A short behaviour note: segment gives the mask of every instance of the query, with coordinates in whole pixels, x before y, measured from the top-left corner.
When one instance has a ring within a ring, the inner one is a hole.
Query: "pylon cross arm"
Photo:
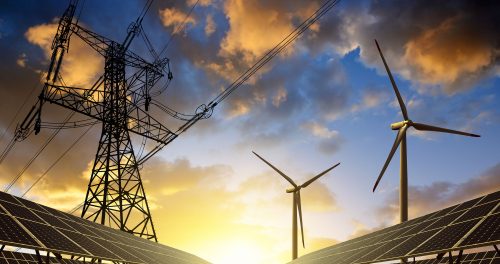
[[[106,118],[104,115],[104,105],[103,101],[106,92],[102,91],[94,91],[90,97],[86,95],[87,89],[47,84],[44,88],[42,95],[43,100],[56,104],[74,111],[96,119],[106,123]],[[165,126],[155,119],[142,109],[136,106],[129,101],[129,107],[127,121],[124,128],[131,132],[155,141],[160,144],[165,145],[172,141],[178,135],[171,131]]]

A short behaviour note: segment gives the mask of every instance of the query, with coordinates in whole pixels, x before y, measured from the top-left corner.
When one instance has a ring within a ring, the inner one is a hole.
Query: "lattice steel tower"
[[[41,126],[41,110],[45,102],[56,104],[98,120],[102,123],[102,131],[81,216],[84,218],[153,240],[157,241],[155,230],[139,171],[140,162],[136,158],[130,136],[131,132],[154,141],[158,145],[153,149],[156,151],[173,140],[177,136],[147,113],[151,100],[150,91],[160,78],[167,75],[169,80],[172,79],[167,58],[156,57],[152,64],[127,49],[136,35],[140,33],[142,20],[148,9],[145,9],[139,18],[129,26],[127,37],[123,43],[117,43],[82,27],[73,21],[77,2],[72,1],[60,19],[58,28],[52,47],[53,52],[45,84],[39,99],[17,131],[19,137],[26,136],[31,124],[35,119],[35,133],[39,133]],[[105,58],[104,73],[91,88],[70,87],[65,85],[56,85],[57,82],[63,84],[59,73],[64,53],[69,49],[69,39],[73,33]],[[132,75],[126,77],[126,66],[137,69]]]

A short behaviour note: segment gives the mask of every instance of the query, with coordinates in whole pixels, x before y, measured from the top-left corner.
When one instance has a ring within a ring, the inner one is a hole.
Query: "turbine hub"
[[[398,130],[405,125],[409,125],[410,126],[414,123],[410,120],[405,120],[403,121],[402,121],[391,124],[391,129],[394,130]]]
[[[299,187],[293,187],[286,189],[286,193],[292,193],[297,191],[300,190],[301,186],[297,186]]]

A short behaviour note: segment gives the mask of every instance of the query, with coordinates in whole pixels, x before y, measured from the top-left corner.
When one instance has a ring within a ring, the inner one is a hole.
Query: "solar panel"
[[[500,240],[500,220],[499,213],[490,216],[485,219],[461,244],[461,246],[469,246],[471,245],[480,246],[484,244],[489,244],[493,243],[497,245]]]
[[[33,213],[28,209],[22,205],[18,205],[7,202],[1,204],[5,211],[6,210],[11,214],[17,218],[21,218],[33,220],[33,221],[44,222],[40,219]]]
[[[454,245],[480,220],[476,219],[449,226],[443,229],[424,243],[417,248],[411,253],[416,253],[422,255],[421,253],[429,254],[442,251],[443,248],[453,248]]]
[[[481,247],[500,243],[500,191],[449,207],[427,215],[362,236],[303,256],[290,263],[318,263],[355,264],[379,262],[405,258],[422,256],[464,249]]]
[[[89,259],[102,260],[135,264],[157,263],[186,264],[202,264],[209,263],[194,255],[141,238],[128,233],[113,229],[30,201],[0,192],[0,245],[12,246],[35,250],[51,252],[59,256],[61,254]],[[2,251],[0,255],[0,264],[7,263],[38,263],[38,259],[32,258],[37,255],[28,254],[20,255],[16,252]],[[76,260],[50,258],[50,263],[84,263]],[[45,263],[47,256],[42,257]]]
[[[0,213],[0,244],[4,245],[9,244],[16,246],[28,246],[26,247],[34,246],[38,246],[38,244],[23,228],[18,225],[18,223],[9,216],[5,214]]]
[[[3,251],[5,252],[0,253],[0,263],[5,263],[9,264],[13,263],[18,264],[38,264],[38,258],[35,254],[31,254],[18,252]],[[54,257],[50,257],[49,260],[50,263],[76,264],[91,263],[89,262],[85,262],[73,259],[58,259]],[[46,263],[46,256],[41,256],[43,263]]]
[[[495,252],[497,251],[489,251],[485,252],[479,252],[475,253],[465,254],[460,257],[460,264],[496,264],[500,263],[500,255]],[[412,261],[409,263],[416,264],[433,264],[446,263],[450,263],[449,257],[444,257],[441,259],[433,258],[429,259],[419,260],[414,262]],[[457,263],[458,255],[452,257],[452,262]],[[399,262],[396,263],[399,264]]]

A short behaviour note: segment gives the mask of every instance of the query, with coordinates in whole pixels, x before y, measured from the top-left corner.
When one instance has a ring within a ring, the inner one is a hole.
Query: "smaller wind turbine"
[[[297,239],[297,211],[298,211],[300,222],[302,242],[304,249],[305,247],[302,216],[301,204],[300,189],[305,188],[313,182],[340,164],[340,162],[317,175],[312,178],[301,185],[297,185],[293,180],[282,172],[256,153],[253,151],[251,152],[268,165],[286,179],[293,187],[286,190],[287,193],[293,193],[292,222],[292,259],[296,259],[298,250]]]
[[[404,222],[408,220],[408,193],[407,170],[407,160],[406,137],[406,132],[408,128],[413,127],[418,130],[423,131],[429,131],[440,132],[475,137],[480,137],[479,135],[433,126],[414,122],[409,119],[406,107],[389,68],[376,39],[375,42],[389,77],[401,109],[404,120],[402,121],[391,124],[391,130],[398,130],[398,133],[394,143],[386,161],[377,179],[373,188],[373,192],[375,191],[386,169],[399,145],[401,145],[400,152],[400,221]]]

